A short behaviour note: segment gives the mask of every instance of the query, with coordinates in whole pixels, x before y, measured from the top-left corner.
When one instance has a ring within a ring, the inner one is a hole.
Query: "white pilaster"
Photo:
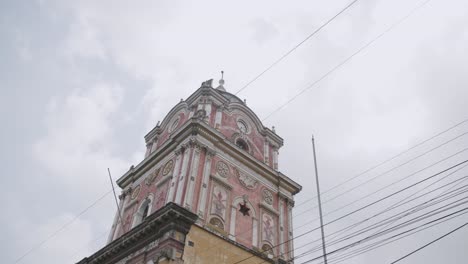
[[[192,148],[186,148],[183,154],[183,158],[181,172],[178,181],[177,189],[176,193],[176,197],[174,202],[182,206],[182,197],[184,190],[186,179],[187,170],[188,164],[190,157],[190,153]]]
[[[230,233],[229,238],[235,241],[235,232],[236,224],[235,219],[236,221],[236,216],[237,208],[235,206],[231,206],[230,226]]]
[[[211,117],[212,107],[211,103],[207,103],[205,106],[206,115],[208,118],[207,122],[208,121],[209,122]]]
[[[216,112],[215,121],[214,127],[217,129],[221,126],[222,115],[222,111],[221,107],[218,107]]]
[[[180,149],[176,151],[175,150],[176,160],[171,179],[171,181],[168,192],[166,201],[169,203],[174,201],[174,195],[176,186],[179,176],[179,171],[181,160],[181,151]]]
[[[273,168],[276,170],[278,170],[278,149],[274,148],[273,153]]]
[[[265,140],[264,143],[264,164],[265,162],[268,166],[269,164],[269,144],[267,140]]]
[[[193,208],[192,201],[193,203],[193,197],[194,189],[196,181],[196,178],[198,174],[199,162],[200,154],[200,150],[199,146],[195,146],[192,158],[190,176],[188,180],[188,184],[187,191],[184,201],[185,207],[190,210]]]
[[[207,196],[208,191],[209,177],[211,170],[211,164],[212,158],[214,155],[214,153],[208,150],[206,151],[205,160],[202,182],[201,191],[201,196],[198,203],[198,213],[199,217],[203,218],[205,217],[205,213]]]
[[[289,243],[288,244],[288,248],[290,256],[290,259],[293,259],[294,255],[293,231],[292,214],[292,206],[289,202],[288,204],[288,232],[288,239]]]
[[[256,218],[252,218],[252,242],[253,246],[257,247],[258,249],[258,220]]]
[[[280,252],[280,256],[284,256],[284,234],[284,204],[282,200],[283,199],[280,199],[279,206],[279,218],[280,222],[279,229],[279,234]]]

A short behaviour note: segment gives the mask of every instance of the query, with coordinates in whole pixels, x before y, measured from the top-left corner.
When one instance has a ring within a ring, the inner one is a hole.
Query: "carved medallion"
[[[133,191],[131,197],[132,200],[138,197],[139,193],[140,193],[141,187],[139,184]]]
[[[167,162],[164,166],[162,174],[164,176],[168,175],[172,170],[174,165],[174,164],[173,160],[171,160]]]
[[[273,196],[271,192],[269,190],[265,189],[263,191],[263,199],[267,204],[272,205],[273,201]]]
[[[256,188],[257,186],[257,180],[243,173],[242,173],[236,169],[235,171],[238,177],[240,183],[246,188],[251,190]]]
[[[216,167],[218,175],[224,178],[227,178],[229,176],[230,170],[228,165],[223,161],[218,161],[216,165]]]
[[[180,117],[177,117],[170,125],[169,130],[168,128],[168,132],[170,132],[174,131],[177,127],[179,123],[180,119]]]

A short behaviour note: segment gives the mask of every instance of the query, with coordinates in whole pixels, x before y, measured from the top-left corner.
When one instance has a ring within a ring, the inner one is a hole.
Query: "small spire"
[[[272,129],[273,133],[277,134],[276,133],[275,126],[272,126]]]
[[[224,78],[224,71],[221,71],[221,79],[219,81],[219,86],[215,89],[222,91],[226,91],[226,90],[223,85],[224,85],[225,82],[223,78]]]

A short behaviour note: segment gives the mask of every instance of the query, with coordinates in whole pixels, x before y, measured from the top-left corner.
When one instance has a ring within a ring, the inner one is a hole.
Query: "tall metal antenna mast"
[[[113,182],[111,175],[110,169],[108,167],[108,172],[110,181],[112,188],[112,192],[113,190],[114,197],[118,212],[120,223],[123,224],[122,219],[121,211],[119,206],[117,198],[114,187]]]
[[[319,183],[318,169],[317,167],[316,154],[314,138],[313,134],[312,137],[312,142],[313,154],[315,169],[316,186],[317,190],[318,204],[320,219],[321,234],[322,240],[322,246],[323,252],[324,264],[327,264],[327,258],[326,247],[324,229],[323,223],[323,219],[321,203],[321,199]]]

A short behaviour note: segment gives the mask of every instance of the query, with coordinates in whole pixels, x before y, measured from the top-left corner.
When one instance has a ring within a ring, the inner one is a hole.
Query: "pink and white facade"
[[[122,236],[143,221],[146,217],[172,201],[198,215],[197,225],[253,250],[265,251],[279,259],[288,260],[293,258],[292,227],[292,208],[294,204],[293,196],[301,190],[301,186],[278,171],[278,152],[284,141],[275,132],[263,126],[258,117],[239,98],[225,91],[222,79],[218,88],[212,88],[211,80],[206,82],[186,100],[178,103],[168,114],[163,121],[150,131],[145,137],[147,150],[144,161],[133,167],[118,180],[118,184],[123,190],[120,200],[120,210],[122,214],[122,222],[117,214],[109,239],[109,243]]]

